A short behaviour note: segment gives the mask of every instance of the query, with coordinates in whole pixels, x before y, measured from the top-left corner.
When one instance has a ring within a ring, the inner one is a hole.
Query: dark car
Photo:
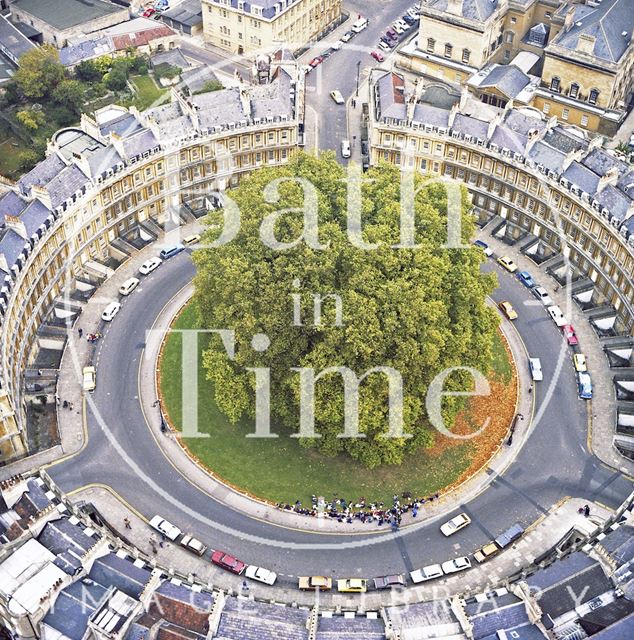
[[[211,562],[222,568],[238,575],[242,574],[246,568],[246,564],[232,556],[221,551],[214,551],[211,557]]]
[[[394,587],[405,586],[405,581],[402,575],[390,575],[388,576],[378,577],[373,580],[375,589],[379,590],[382,589],[386,589]]]
[[[403,20],[410,25],[416,24],[415,23],[416,21],[410,16],[406,14],[405,13],[402,17],[402,21]]]

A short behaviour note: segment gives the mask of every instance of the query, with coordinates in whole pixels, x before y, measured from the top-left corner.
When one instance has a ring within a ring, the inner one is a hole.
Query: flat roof
[[[26,12],[44,21],[56,29],[63,30],[98,19],[110,14],[126,11],[124,7],[111,4],[102,0],[16,0],[13,6]]]

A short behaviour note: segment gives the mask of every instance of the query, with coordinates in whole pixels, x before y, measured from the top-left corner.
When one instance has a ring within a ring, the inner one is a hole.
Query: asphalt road
[[[536,391],[536,427],[514,463],[487,490],[460,509],[472,516],[473,524],[454,538],[443,538],[435,522],[395,538],[390,534],[334,537],[290,530],[252,519],[226,507],[194,487],[169,464],[149,432],[139,405],[137,379],[145,333],[168,300],[194,276],[194,266],[185,252],[169,260],[143,281],[137,291],[123,301],[122,309],[105,332],[99,352],[98,387],[92,397],[100,418],[90,409],[88,419],[89,441],[81,454],[49,469],[54,481],[66,492],[93,482],[110,486],[149,518],[159,512],[183,529],[194,533],[212,547],[229,551],[247,562],[259,564],[287,575],[320,574],[372,576],[405,571],[473,551],[518,520],[527,526],[565,496],[582,497],[616,507],[629,493],[632,485],[618,473],[606,468],[586,450],[587,423],[586,404],[578,399],[570,355],[558,331],[543,308],[517,280],[491,263],[486,267],[498,270],[500,285],[493,298],[509,300],[521,314],[516,323],[531,356],[541,357],[545,378]],[[560,360],[562,365],[552,398],[545,392]],[[222,523],[224,530],[218,530],[210,521]]]
[[[359,14],[370,19],[368,27],[334,53],[307,76],[307,105],[315,111],[318,119],[317,123],[318,147],[322,150],[336,150],[339,161],[346,162],[340,155],[340,142],[348,137],[345,105],[336,105],[329,94],[333,90],[338,88],[346,101],[355,94],[357,86],[357,63],[361,62],[359,69],[359,80],[361,84],[367,76],[370,69],[378,64],[370,55],[370,51],[378,49],[378,42],[391,23],[399,18],[414,4],[414,0],[393,0],[388,2],[366,1],[355,0],[346,4],[346,9],[351,14],[345,28],[349,30]],[[333,37],[329,37],[316,50],[320,52],[325,51],[337,40]],[[419,29],[417,25],[401,37],[405,39],[410,37]],[[302,63],[307,63],[313,56],[314,48],[309,55],[302,58]]]

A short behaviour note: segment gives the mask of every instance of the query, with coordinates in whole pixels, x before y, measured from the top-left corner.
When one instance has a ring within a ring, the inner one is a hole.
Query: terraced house
[[[142,112],[112,105],[82,118],[80,126],[59,131],[49,143],[47,158],[14,184],[4,180],[5,193],[0,199],[0,433],[0,458],[5,460],[24,455],[29,449],[26,419],[30,398],[55,393],[56,361],[64,346],[67,319],[76,317],[88,296],[132,250],[156,239],[171,221],[194,219],[193,209],[204,215],[204,195],[236,185],[241,176],[261,166],[283,164],[298,144],[304,87],[294,64],[272,65],[265,84],[249,84],[186,98],[174,89],[171,103]]]
[[[482,101],[501,106],[512,100],[537,107],[544,112],[591,131],[613,134],[623,120],[632,99],[634,48],[632,41],[634,26],[634,9],[631,0],[587,0],[580,2],[552,0],[432,0],[422,6],[418,41],[404,49],[400,62],[405,67],[445,82],[478,87],[476,94]]]
[[[342,0],[257,0],[253,2],[242,0],[203,0],[203,30],[205,39],[209,43],[236,54],[245,54],[278,48],[282,44],[295,51],[314,41],[331,28],[341,18]]]
[[[444,179],[455,179],[465,184],[470,192],[478,224],[509,244],[517,244],[526,255],[543,266],[564,286],[570,285],[573,298],[584,311],[596,331],[606,342],[606,350],[614,349],[622,341],[629,346],[634,330],[634,167],[601,146],[601,136],[590,140],[577,128],[566,125],[532,107],[502,109],[479,103],[464,89],[461,100],[448,109],[427,101],[396,72],[376,73],[371,84],[369,137],[372,165],[384,161]],[[617,427],[614,445],[625,455],[634,458],[634,432],[626,427],[621,438]],[[615,376],[616,398],[631,401],[630,383]]]

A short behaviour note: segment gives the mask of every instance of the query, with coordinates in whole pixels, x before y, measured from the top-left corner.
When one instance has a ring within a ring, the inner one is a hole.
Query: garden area
[[[169,92],[158,85],[149,70],[146,58],[129,52],[125,57],[113,58],[106,56],[78,64],[73,71],[67,70],[59,61],[58,53],[53,47],[43,46],[26,53],[20,61],[20,67],[11,81],[5,85],[5,91],[0,100],[0,111],[2,115],[0,122],[0,174],[13,180],[31,168],[44,157],[47,141],[58,129],[78,124],[82,112],[90,112],[112,103],[128,107],[133,105],[142,110],[169,96]]]

